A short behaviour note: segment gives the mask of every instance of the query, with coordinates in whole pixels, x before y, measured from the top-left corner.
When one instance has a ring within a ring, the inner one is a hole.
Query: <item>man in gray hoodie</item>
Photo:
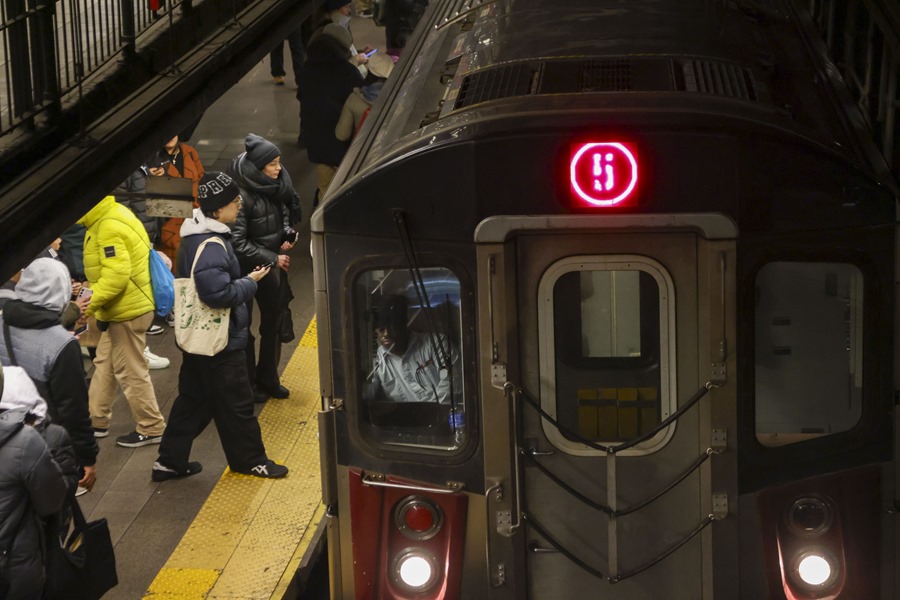
[[[6,302],[0,315],[0,363],[5,366],[17,365],[22,367],[35,384],[41,396],[46,399],[52,421],[66,430],[72,438],[78,461],[84,472],[80,485],[88,489],[93,487],[96,475],[95,464],[99,449],[95,439],[88,408],[88,391],[80,347],[76,338],[61,323],[61,316],[70,303],[71,283],[67,268],[59,261],[48,258],[38,258],[24,269],[15,290],[16,298]]]

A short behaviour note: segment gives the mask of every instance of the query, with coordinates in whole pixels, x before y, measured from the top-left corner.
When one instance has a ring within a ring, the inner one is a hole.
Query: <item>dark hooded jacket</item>
[[[245,349],[248,341],[248,330],[250,319],[248,302],[256,293],[257,283],[245,275],[231,246],[231,234],[227,225],[206,217],[200,209],[194,209],[192,218],[184,219],[180,232],[182,237],[176,268],[176,277],[190,277],[196,253],[203,241],[217,235],[224,243],[225,247],[216,242],[207,243],[193,268],[193,277],[199,298],[212,308],[230,308],[229,336],[225,351]]]
[[[47,403],[52,422],[63,427],[71,436],[79,463],[84,466],[94,466],[99,449],[93,433],[88,404],[88,390],[79,343],[60,323],[61,314],[67,305],[71,289],[67,270],[63,264],[52,259],[44,258],[32,262],[25,270],[16,289],[17,299],[6,302],[0,320],[0,363],[8,367],[11,363],[2,326],[5,321],[9,326],[11,342],[17,365],[23,368]]]
[[[242,200],[242,207],[235,222],[231,224],[233,246],[243,272],[248,272],[257,266],[276,261],[282,244],[291,226],[301,219],[300,200],[287,171],[283,166],[278,178],[274,180],[265,175],[248,159],[245,152],[235,157],[227,172],[239,187]]]
[[[40,598],[43,587],[44,577],[41,546],[41,520],[59,511],[69,491],[69,485],[60,468],[53,459],[49,448],[38,430],[24,423],[28,410],[21,408],[0,411],[0,556],[0,562],[6,563],[1,572],[9,587],[6,600],[23,600]]]
[[[356,87],[363,85],[364,81],[359,70],[349,62],[349,49],[342,46],[340,42],[329,35],[319,33],[314,35],[307,49],[308,58],[305,64],[297,95],[301,102],[302,141],[307,145],[309,160],[313,163],[338,166],[349,148],[349,141],[338,140],[334,131],[346,100]]]

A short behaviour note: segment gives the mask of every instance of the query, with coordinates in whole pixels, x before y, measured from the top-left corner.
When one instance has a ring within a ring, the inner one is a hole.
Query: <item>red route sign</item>
[[[638,166],[633,152],[619,142],[590,142],[576,147],[570,162],[570,181],[572,192],[585,203],[594,206],[613,206],[621,203],[629,197],[635,189],[638,179]]]

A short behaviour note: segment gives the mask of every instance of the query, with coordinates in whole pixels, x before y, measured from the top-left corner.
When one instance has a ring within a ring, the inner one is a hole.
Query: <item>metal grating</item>
[[[728,63],[698,60],[674,61],[675,90],[723,96],[745,100],[758,101],[758,96],[754,79],[749,69],[734,64]]]
[[[514,96],[529,95],[534,72],[528,64],[515,64],[471,73],[465,77],[454,105],[454,109],[461,109],[481,102]]]
[[[455,21],[469,13],[481,7],[487,1],[483,0],[458,0],[455,2],[447,5],[443,14],[436,22],[435,28],[438,28]]]
[[[632,63],[629,59],[621,58],[614,59],[596,59],[585,61],[581,67],[581,84],[579,92],[587,92],[629,91],[633,89],[632,68]]]

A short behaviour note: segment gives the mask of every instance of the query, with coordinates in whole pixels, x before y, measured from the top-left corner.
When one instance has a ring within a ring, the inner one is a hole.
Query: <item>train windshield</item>
[[[857,267],[844,263],[775,262],[765,265],[757,274],[755,296],[755,385],[757,438],[766,446],[777,446],[846,431],[855,426],[862,414],[863,351],[863,275]]]
[[[466,432],[460,340],[460,285],[458,277],[446,267],[419,268],[413,277],[408,269],[382,269],[365,271],[356,280],[354,291],[355,311],[359,325],[357,347],[361,378],[360,425],[364,434],[375,442],[396,445],[416,446],[450,451],[459,448],[466,440]]]
[[[562,261],[549,270],[542,284],[545,310],[542,320],[552,331],[553,352],[542,359],[542,369],[549,375],[542,390],[546,408],[555,413],[562,426],[559,433],[548,431],[548,437],[566,451],[576,454],[595,454],[576,441],[576,436],[603,443],[624,442],[652,430],[670,411],[670,377],[674,377],[673,354],[668,348],[675,335],[670,331],[672,303],[671,282],[658,264],[642,257],[628,263],[595,259],[575,258]],[[638,446],[634,453],[646,453],[659,442],[651,440],[645,447]]]

